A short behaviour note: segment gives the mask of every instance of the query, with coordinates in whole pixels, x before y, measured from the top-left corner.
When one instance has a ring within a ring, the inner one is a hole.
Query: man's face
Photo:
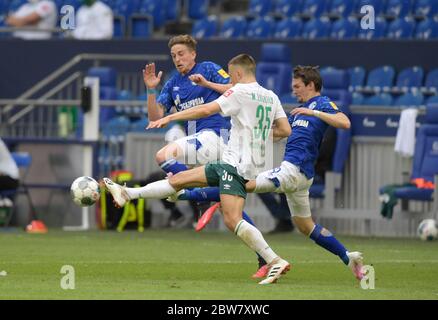
[[[173,62],[178,72],[184,75],[188,73],[193,67],[195,63],[196,53],[197,52],[193,51],[185,45],[183,44],[177,44],[171,47],[171,54]]]
[[[292,83],[292,91],[293,95],[297,98],[298,102],[303,103],[307,101],[313,90],[312,82],[310,83],[306,86],[301,78],[293,78]]]

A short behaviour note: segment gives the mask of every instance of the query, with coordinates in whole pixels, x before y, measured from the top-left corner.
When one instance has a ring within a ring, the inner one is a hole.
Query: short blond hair
[[[256,69],[256,64],[255,59],[251,56],[247,54],[239,54],[231,59],[228,63],[229,65],[233,65],[242,67],[247,72],[255,75]]]
[[[197,41],[191,36],[187,34],[183,34],[185,35],[180,35],[172,37],[169,41],[168,44],[169,49],[171,49],[174,45],[181,44],[186,45],[190,50],[195,51],[196,51],[196,49]]]

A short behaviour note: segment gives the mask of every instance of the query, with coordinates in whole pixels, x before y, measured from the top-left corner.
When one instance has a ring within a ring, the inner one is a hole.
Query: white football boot
[[[347,255],[349,257],[349,261],[348,265],[357,279],[360,280],[364,277],[363,264],[363,260],[362,253],[360,252],[348,252]]]
[[[123,207],[130,199],[129,195],[128,194],[125,190],[126,186],[122,186],[112,181],[111,179],[104,177],[103,180],[105,184],[106,187],[113,197],[115,204],[119,207]]]
[[[261,285],[275,283],[281,276],[283,274],[287,273],[290,269],[291,267],[289,263],[279,257],[276,257],[269,265],[269,270],[268,274],[265,279],[259,282],[259,284],[263,284]]]

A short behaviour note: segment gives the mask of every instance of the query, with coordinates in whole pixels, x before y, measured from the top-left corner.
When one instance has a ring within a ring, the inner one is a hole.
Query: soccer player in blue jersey
[[[165,83],[160,93],[156,90],[161,81],[162,71],[156,74],[155,63],[148,64],[143,71],[144,82],[147,88],[147,98],[148,115],[149,121],[156,121],[162,118],[174,108],[178,112],[200,105],[209,103],[219,98],[221,94],[214,90],[197,84],[199,78],[207,80],[212,84],[216,83],[222,85],[225,89],[231,88],[230,77],[226,71],[218,65],[209,61],[196,63],[196,40],[189,35],[180,35],[171,38],[168,44],[173,62],[178,72]],[[219,160],[223,149],[228,139],[230,124],[229,117],[224,117],[218,113],[193,121],[186,122],[185,129],[187,136],[170,143],[157,152],[156,160],[161,169],[168,173],[175,174],[188,169],[188,165],[204,165],[209,162]],[[243,218],[251,224],[255,225],[248,215],[243,211]],[[259,268],[266,264],[263,258],[259,256]]]
[[[280,167],[259,174],[255,180],[250,180],[246,185],[246,191],[260,193],[275,191],[285,193],[295,226],[304,234],[308,236],[318,245],[339,257],[345,264],[349,266],[357,279],[362,279],[363,275],[362,262],[363,258],[361,252],[349,252],[328,230],[314,222],[311,216],[309,196],[309,189],[313,182],[313,178],[315,174],[314,167],[318,154],[320,145],[325,131],[329,125],[338,128],[349,129],[351,124],[349,120],[327,96],[321,96],[322,80],[317,67],[307,66],[299,66],[294,69],[292,85],[293,93],[302,105],[292,111],[288,119],[292,129],[286,145],[284,159]],[[216,190],[212,188],[188,190],[178,197],[182,199],[192,199],[213,201],[218,199]]]

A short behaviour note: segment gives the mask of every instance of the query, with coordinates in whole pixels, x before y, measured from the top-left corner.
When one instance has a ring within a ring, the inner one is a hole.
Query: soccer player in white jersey
[[[253,179],[263,170],[260,164],[264,164],[266,143],[271,134],[275,138],[284,138],[290,135],[291,129],[278,97],[271,91],[260,86],[255,80],[255,62],[253,58],[245,53],[231,59],[228,66],[233,86],[215,101],[173,114],[149,124],[148,128],[158,128],[166,126],[170,121],[197,119],[221,112],[225,115],[230,116],[232,125],[228,144],[224,150],[222,161],[208,164],[204,166],[181,172],[167,179],[152,183],[140,188],[127,188],[116,184],[107,178],[103,179],[115,202],[119,206],[123,206],[128,200],[138,198],[164,198],[174,195],[183,188],[201,186],[219,186],[223,216],[226,226],[245,242],[252,249],[262,256],[269,263],[269,272],[266,278],[259,284],[269,284],[275,282],[279,277],[290,269],[290,264],[278,256],[269,246],[258,229],[241,218],[246,196],[245,184],[248,180]]]

